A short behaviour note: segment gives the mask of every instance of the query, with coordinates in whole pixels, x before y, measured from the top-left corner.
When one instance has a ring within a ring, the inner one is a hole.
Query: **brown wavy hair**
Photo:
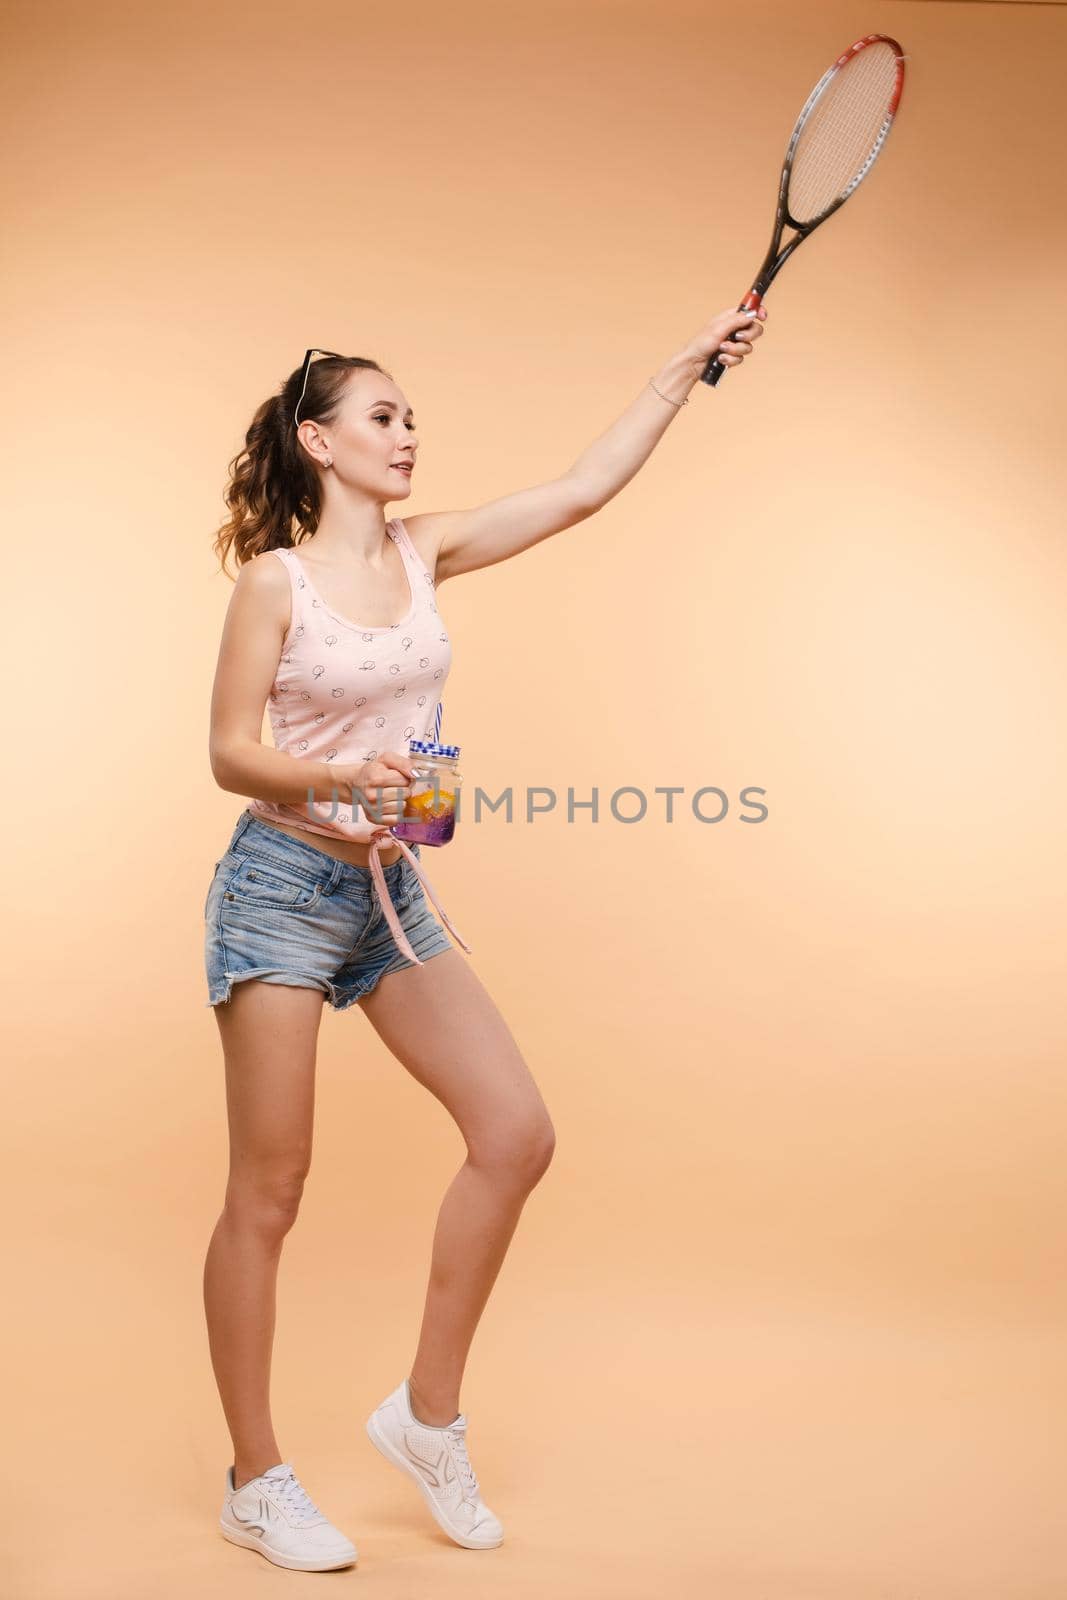
[[[232,550],[238,568],[265,550],[291,546],[315,533],[323,505],[318,472],[297,438],[294,413],[300,394],[302,365],[287,376],[279,391],[260,404],[246,433],[244,447],[228,464],[229,479],[223,496],[230,513],[215,535],[213,546],[223,572],[227,573],[226,560]],[[372,369],[392,378],[376,361],[363,357],[323,357],[312,360],[307,376],[307,385],[300,406],[300,421],[311,420],[328,425],[337,419],[350,370]]]

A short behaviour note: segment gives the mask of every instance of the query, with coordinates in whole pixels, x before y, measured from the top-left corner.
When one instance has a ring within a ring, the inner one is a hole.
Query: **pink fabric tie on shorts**
[[[372,836],[370,843],[370,867],[378,898],[396,943],[407,958],[417,964],[424,964],[415,953],[402,927],[389,893],[379,852],[387,844],[397,844],[409,862],[451,936],[470,955],[471,950],[451,921],[438,899],[428,878],[423,872],[417,857],[404,841],[383,827]]]

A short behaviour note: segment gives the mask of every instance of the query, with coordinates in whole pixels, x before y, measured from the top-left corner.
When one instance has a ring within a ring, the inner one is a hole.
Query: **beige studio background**
[[[1065,11],[1048,6],[858,2],[314,5],[12,5],[5,24],[7,671],[6,1033],[5,1595],[96,1600],[311,1587],[222,1541],[216,1524],[230,1448],[208,1361],[200,1272],[226,1179],[222,1056],[201,970],[203,894],[243,801],[214,787],[207,759],[208,702],[229,585],[210,553],[227,469],[255,407],[316,342],[379,359],[416,407],[422,444],[411,513],[477,503],[562,472],[704,320],[741,297],[765,247],[782,147],[802,98],[833,56],[863,32],[892,32],[911,54],[904,102],[885,157],[848,211],[807,244],[771,291],[767,338],[717,392],[698,387],[638,477],[596,517],[510,562],[446,584],[440,602],[457,648],[442,730],[461,745],[468,790],[550,785],[561,805],[532,823],[485,817],[426,863],[543,1090],[558,1130],[557,1156],[526,1210],[476,1338],[463,1390],[475,1465],[508,1538],[491,1556],[453,1547],[366,1442],[362,1421],[413,1355],[436,1207],[463,1154],[458,1131],[354,1012],[322,1020],[314,1168],[281,1264],[273,1385],[281,1447],[362,1554],[334,1583],[393,1597],[713,1595],[732,1600],[1042,1600],[1063,1594],[1064,1281],[1063,222],[1052,207],[1064,134]],[[651,798],[644,822],[613,821],[609,796],[630,785]],[[729,795],[727,818],[702,826],[687,803],[706,784]],[[766,822],[742,822],[744,787],[765,789]],[[652,791],[672,783],[686,794],[673,825]],[[566,788],[602,807],[565,821]]]

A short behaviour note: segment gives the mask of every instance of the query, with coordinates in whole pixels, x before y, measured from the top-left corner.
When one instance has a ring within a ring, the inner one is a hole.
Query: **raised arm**
[[[765,312],[755,323],[751,312],[726,311],[717,316],[655,374],[608,431],[593,442],[569,471],[584,486],[594,511],[616,495],[643,465],[700,378],[710,354],[719,353],[726,365],[737,365],[752,348],[751,340],[760,335]],[[748,323],[754,324],[741,338],[730,337]]]
[[[438,584],[445,579],[501,562],[594,514],[627,484],[647,459],[699,378],[710,356],[718,352],[725,365],[737,365],[752,348],[752,340],[761,334],[765,311],[756,314],[731,310],[718,315],[696,334],[686,347],[666,362],[607,431],[598,437],[560,477],[469,509],[418,515],[404,521],[411,532],[417,524],[437,550],[435,576]],[[748,323],[743,336],[732,338]]]

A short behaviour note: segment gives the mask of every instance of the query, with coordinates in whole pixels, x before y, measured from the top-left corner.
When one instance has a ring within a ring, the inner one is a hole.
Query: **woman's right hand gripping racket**
[[[786,154],[781,176],[773,237],[761,269],[738,309],[755,313],[775,276],[799,244],[847,200],[871,168],[884,145],[902,94],[905,57],[897,41],[874,33],[857,41],[835,61],[813,89],[797,120]],[[713,355],[700,376],[709,386],[716,386],[728,366]],[[780,246],[785,225],[796,231],[784,248]]]

